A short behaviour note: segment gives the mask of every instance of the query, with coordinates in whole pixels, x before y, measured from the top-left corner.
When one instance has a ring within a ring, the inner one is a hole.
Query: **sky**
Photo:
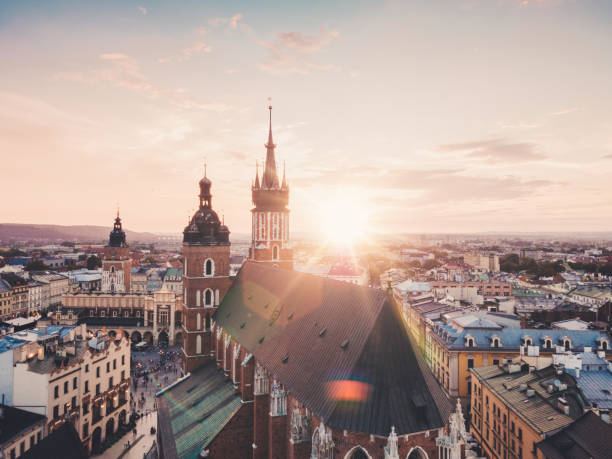
[[[265,157],[269,96],[273,107],[273,127],[277,164],[286,164],[293,232],[315,233],[325,226],[333,209],[343,209],[369,232],[612,231],[612,90],[612,1],[580,0],[266,1],[18,1],[0,0],[0,169],[4,191],[0,206],[0,222],[111,225],[118,204],[126,228],[138,231],[180,232],[197,205],[198,181],[202,176],[204,160],[213,186],[213,205],[233,232],[250,232],[251,187],[257,162]]]

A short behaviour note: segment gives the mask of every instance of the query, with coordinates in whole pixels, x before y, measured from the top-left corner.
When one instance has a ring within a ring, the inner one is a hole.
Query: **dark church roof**
[[[562,430],[540,442],[536,446],[548,459],[610,459],[612,456],[610,448],[610,439],[612,436],[612,425],[605,422],[594,413],[590,411]]]
[[[60,457],[63,459],[85,459],[89,457],[86,450],[82,444],[78,434],[70,421],[65,423],[31,448],[19,457],[22,459],[47,459]]]
[[[256,358],[290,392],[328,425],[347,430],[387,436],[394,425],[399,435],[442,427],[451,408],[449,400],[432,393],[425,375],[405,330],[398,308],[385,292],[297,272],[268,267],[252,262],[246,262],[233,285],[224,298],[216,314],[216,321]]]

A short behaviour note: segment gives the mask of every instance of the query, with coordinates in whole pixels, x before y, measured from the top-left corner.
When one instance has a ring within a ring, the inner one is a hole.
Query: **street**
[[[153,443],[156,438],[156,434],[151,434],[151,427],[157,429],[156,392],[170,384],[180,377],[180,347],[172,346],[161,348],[165,356],[160,355],[160,347],[153,347],[146,352],[132,352],[132,370],[131,374],[132,380],[131,389],[132,411],[142,416],[136,422],[136,434],[128,433],[114,445],[103,453],[94,457],[109,459],[123,458],[128,459],[141,459],[150,450]]]

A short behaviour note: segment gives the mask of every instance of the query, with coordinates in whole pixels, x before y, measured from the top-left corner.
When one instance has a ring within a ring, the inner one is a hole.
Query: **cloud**
[[[239,21],[242,20],[243,16],[240,12],[231,17],[227,18],[220,17],[214,18],[209,20],[209,24],[216,27],[227,24],[231,29],[235,29],[239,26]]]
[[[306,74],[313,70],[325,71],[338,70],[337,66],[332,64],[315,62],[306,56],[326,50],[331,43],[336,40],[339,35],[339,31],[322,28],[318,35],[304,35],[298,32],[282,32],[278,34],[275,40],[271,42],[260,39],[252,35],[253,39],[268,50],[268,56],[257,64],[259,69],[271,74]]]
[[[146,15],[147,14],[147,10],[146,8],[142,6],[138,6],[138,8],[142,15]]]
[[[311,172],[315,174],[292,178],[292,183],[300,187],[333,188],[351,188],[363,190],[365,186],[372,196],[378,194],[382,195],[382,199],[392,196],[405,202],[410,201],[410,206],[436,206],[445,208],[450,203],[471,203],[495,201],[511,201],[532,196],[536,193],[561,183],[539,179],[524,179],[513,175],[486,177],[473,175],[462,169],[443,168],[437,169],[389,169],[358,166],[331,168],[322,171],[318,169],[302,169],[302,174]]]
[[[201,38],[190,46],[183,48],[177,56],[165,58],[159,58],[158,61],[159,63],[182,62],[190,60],[194,56],[201,53],[209,53],[212,51],[212,47],[207,43],[206,38],[207,31],[203,28],[197,29],[197,31]]]
[[[489,140],[452,144],[439,145],[436,150],[441,153],[459,153],[464,155],[469,158],[476,158],[498,163],[512,163],[536,161],[546,159],[546,156],[537,151],[537,145],[526,142],[513,142],[502,139],[493,139]]]
[[[188,109],[197,109],[221,111],[231,108],[224,104],[206,102],[190,96],[185,90],[164,88],[155,84],[143,73],[137,60],[121,53],[103,53],[98,56],[106,65],[102,67],[93,68],[82,72],[64,72],[56,74],[56,78],[92,85],[107,85],[134,91],[152,99],[162,99],[177,107]]]
[[[558,111],[550,113],[551,116],[559,116],[569,114],[577,111],[581,109],[578,108],[567,108],[569,109],[565,109]]]

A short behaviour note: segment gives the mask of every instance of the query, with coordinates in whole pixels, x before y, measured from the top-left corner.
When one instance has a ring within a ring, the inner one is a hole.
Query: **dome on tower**
[[[108,246],[113,247],[128,247],[126,240],[125,232],[122,229],[122,225],[120,217],[118,211],[114,224],[113,229],[109,235],[109,242]]]
[[[211,180],[206,177],[206,166],[205,164],[204,177],[199,181],[200,195],[199,193],[200,205],[198,209],[189,221],[183,232],[184,236],[183,241],[191,244],[212,245],[229,245],[229,230],[220,220],[217,214],[212,208]]]

